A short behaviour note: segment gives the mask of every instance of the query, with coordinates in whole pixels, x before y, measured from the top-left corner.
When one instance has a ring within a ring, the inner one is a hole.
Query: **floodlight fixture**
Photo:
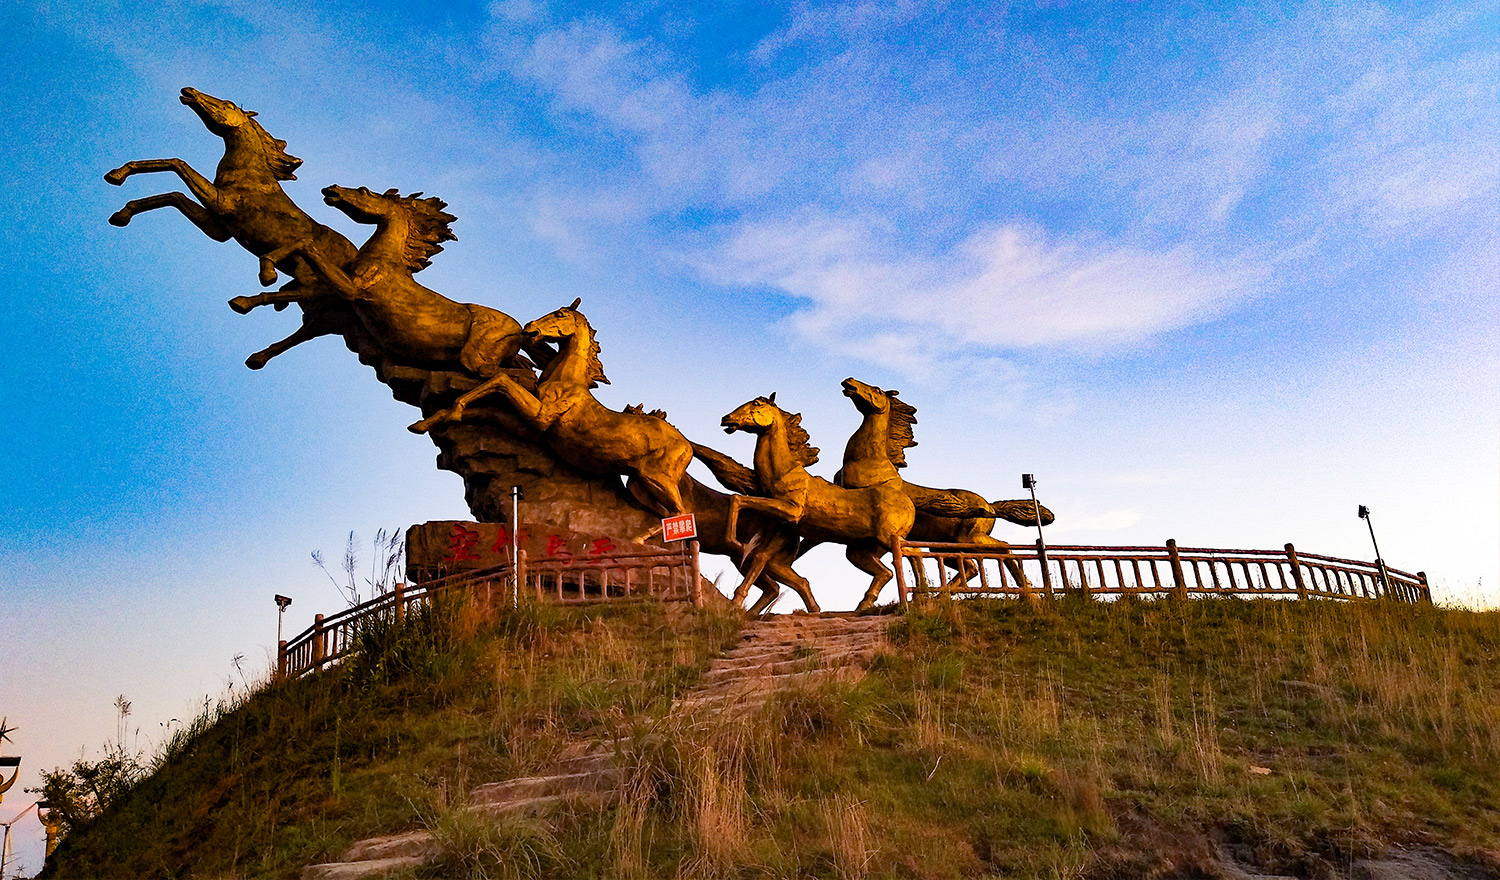
[[[1036,484],[1035,475],[1028,473],[1021,474],[1022,488],[1034,490]]]
[[[274,600],[278,608],[278,634],[277,643],[279,647],[283,639],[282,638],[282,628],[283,618],[285,610],[292,602],[292,598],[279,594],[274,594]]]

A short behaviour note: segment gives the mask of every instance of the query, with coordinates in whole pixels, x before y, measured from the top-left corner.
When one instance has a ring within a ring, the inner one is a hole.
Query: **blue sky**
[[[293,313],[232,314],[224,300],[257,289],[254,260],[162,210],[115,230],[104,219],[126,200],[178,187],[159,174],[108,187],[102,173],[130,159],[175,155],[210,173],[221,145],[175,97],[187,85],[242,103],[306,162],[288,190],[307,211],[359,241],[366,234],[318,199],[327,183],[425,191],[448,201],[458,237],[422,276],[429,287],[528,319],[582,296],[612,380],[602,400],[664,407],[688,436],[748,457],[749,440],[717,433],[718,416],[769,390],[803,415],[830,475],[857,417],[837,387],[847,374],[903,392],[920,410],[909,478],[1018,498],[1018,473],[1036,471],[1058,542],[1298,547],[1362,559],[1372,555],[1355,504],[1371,505],[1385,557],[1399,568],[1428,570],[1440,599],[1500,604],[1500,361],[1495,352],[1500,217],[1500,12],[1494,4],[837,3],[592,6],[511,0],[493,4],[319,4],[62,2],[5,6],[0,24],[12,38],[0,105],[3,321],[0,576],[6,619],[0,694],[29,777],[114,735],[113,696],[132,697],[143,743],[224,683],[236,653],[262,664],[274,639],[273,591],[295,596],[289,623],[338,607],[338,596],[306,558],[312,548],[336,556],[346,533],[465,515],[459,479],[434,469],[434,447],[403,429],[413,419],[337,341],[318,339],[251,373],[242,358],[294,329]],[[833,550],[801,564],[830,606],[852,605],[859,582]]]

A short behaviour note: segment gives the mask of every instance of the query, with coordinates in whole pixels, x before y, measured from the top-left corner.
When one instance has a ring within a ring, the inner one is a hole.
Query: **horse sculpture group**
[[[174,207],[215,241],[234,240],[260,259],[260,282],[270,286],[282,273],[291,279],[278,290],[231,299],[230,306],[242,314],[264,305],[300,307],[303,321],[298,331],[246,359],[253,370],[299,343],[330,333],[375,345],[391,362],[470,376],[473,386],[452,403],[410,426],[417,434],[464,421],[467,407],[482,399],[500,398],[553,456],[582,472],[620,478],[637,504],[658,515],[696,514],[702,551],[729,556],[744,579],[733,596],[742,606],[753,584],[763,591],[750,612],[762,613],[789,585],[811,611],[819,610],[807,581],[791,568],[801,554],[824,542],[843,544],[850,562],[872,577],[859,609],[871,608],[893,572],[880,559],[901,538],[1004,545],[989,534],[997,517],[1026,525],[1052,515],[1028,501],[988,502],[974,492],[925,488],[902,480],[916,410],[895,393],[847,378],[842,390],[863,416],[832,482],[807,471],[819,457],[797,415],[780,409],[773,394],[746,402],[721,419],[725,432],[748,431],[756,437],[752,468],[689,440],[659,412],[608,409],[591,392],[606,382],[593,329],[575,302],[525,324],[488,306],[454,301],[420,284],[415,277],[453,236],[445,203],[436,198],[330,185],[322,191],[326,203],[375,230],[360,248],[303,212],[281,189],[301,164],[254,116],[231,102],[185,87],[180,98],[226,146],[212,182],[177,158],[132,161],[104,176],[114,186],[139,173],[174,172],[191,193],[171,192],[132,200],[108,219],[123,227],[139,212]],[[686,473],[696,456],[731,493],[707,487]]]

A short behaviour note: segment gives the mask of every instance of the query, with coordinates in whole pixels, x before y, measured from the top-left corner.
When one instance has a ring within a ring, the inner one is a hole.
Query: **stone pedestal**
[[[463,422],[438,424],[428,434],[439,450],[437,467],[458,474],[464,482],[466,502],[475,521],[508,524],[511,519],[511,488],[522,486],[522,520],[530,528],[578,538],[607,535],[622,543],[639,539],[661,524],[659,518],[636,503],[619,476],[584,473],[557,458],[547,449],[538,433],[514,414],[499,396],[468,406]],[[465,374],[393,364],[368,342],[355,337],[348,344],[402,403],[413,405],[412,422],[453,405],[459,395],[475,387],[476,381]],[[535,387],[536,376],[528,370],[514,370],[510,375],[522,384]]]

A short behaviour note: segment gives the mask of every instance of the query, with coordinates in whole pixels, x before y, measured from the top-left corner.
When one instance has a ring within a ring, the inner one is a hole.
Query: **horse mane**
[[[587,368],[588,388],[595,388],[602,384],[611,384],[604,372],[600,355],[601,348],[597,340],[596,333],[583,314],[575,308],[571,308],[578,319],[588,328],[589,346],[586,356],[588,360]]]
[[[247,120],[252,131],[262,139],[266,147],[266,157],[273,175],[277,180],[296,180],[295,170],[302,164],[303,160],[290,154],[286,150],[287,142],[273,136],[255,119],[253,114],[246,111]]]
[[[916,407],[898,399],[895,392],[886,392],[890,409],[887,444],[889,459],[895,467],[899,468],[907,466],[904,452],[906,448],[917,445],[913,435],[912,425],[916,423]]]
[[[401,196],[396,189],[390,189],[383,196],[399,205],[409,214],[410,222],[405,249],[406,265],[414,273],[430,266],[432,257],[443,250],[440,242],[458,240],[449,226],[457,217],[445,212],[448,203],[436,197],[421,198],[422,192],[417,192],[407,196]]]
[[[767,398],[762,398],[781,413],[785,424],[788,446],[793,456],[801,466],[806,467],[816,463],[819,457],[819,449],[810,445],[810,436],[800,423],[802,417],[800,413],[788,413],[777,406]]]

